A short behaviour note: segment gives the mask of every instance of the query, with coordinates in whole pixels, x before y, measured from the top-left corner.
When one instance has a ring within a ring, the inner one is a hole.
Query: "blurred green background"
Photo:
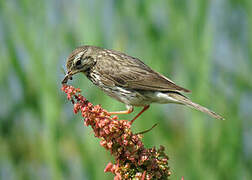
[[[80,115],[73,115],[72,106],[60,89],[63,76],[61,69],[65,64],[67,57],[75,47],[86,44],[118,50],[139,58],[156,70],[169,77],[178,84],[193,91],[187,97],[223,115],[228,120],[222,121],[213,119],[202,113],[179,105],[161,105],[155,104],[137,120],[132,129],[137,132],[150,128],[154,123],[158,123],[157,127],[145,135],[143,141],[147,147],[164,145],[169,156],[172,173],[171,179],[180,179],[183,175],[186,180],[245,179],[252,179],[252,32],[252,0],[187,0],[157,0],[153,1],[133,0],[85,0],[46,0],[42,1],[22,0],[0,0],[0,148],[0,179],[8,180],[17,179],[113,179],[113,174],[103,172],[106,164],[114,159],[99,144],[99,140],[93,137],[92,131],[83,125]],[[108,97],[81,74],[74,77],[71,84],[82,89],[84,95],[95,104],[101,104],[106,109],[111,111],[124,109],[124,105]],[[121,118],[131,119],[141,108],[136,108],[132,115],[120,115]]]

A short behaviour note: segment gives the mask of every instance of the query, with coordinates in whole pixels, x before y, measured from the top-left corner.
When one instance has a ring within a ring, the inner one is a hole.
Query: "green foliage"
[[[156,123],[160,124],[144,136],[146,147],[164,145],[170,157],[170,165],[172,169],[172,179],[179,179],[183,176],[187,179],[252,179],[252,147],[251,143],[252,133],[252,80],[251,76],[252,60],[252,5],[251,0],[235,1],[208,1],[192,0],[188,1],[174,0],[164,1],[160,0],[150,1],[133,0],[121,1],[76,0],[72,1],[54,1],[8,0],[0,2],[0,102],[0,179],[111,179],[113,175],[102,173],[108,161],[113,161],[108,153],[100,147],[98,140],[93,138],[89,128],[84,127],[80,119],[73,116],[72,107],[65,99],[64,94],[60,91],[61,81],[64,75],[61,70],[65,63],[68,55],[76,47],[84,44],[95,45],[118,50],[139,58],[156,70],[169,77],[178,84],[191,90],[192,94],[186,95],[193,100],[219,113],[225,117],[227,121],[219,121],[211,118],[199,112],[177,105],[154,105],[137,120],[134,126],[136,133],[149,128]],[[94,104],[101,104],[106,109],[113,111],[123,109],[125,106],[106,96],[82,75],[77,75],[71,83],[76,87],[80,87],[87,98]],[[122,115],[121,118],[131,119],[137,112],[131,115]],[[139,111],[139,107],[134,110]]]

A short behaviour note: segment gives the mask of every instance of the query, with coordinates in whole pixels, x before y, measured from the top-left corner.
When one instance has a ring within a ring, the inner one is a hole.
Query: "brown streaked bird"
[[[141,115],[144,111],[148,109],[151,103],[160,103],[162,104],[173,103],[185,105],[205,113],[217,119],[224,119],[224,118],[212,111],[200,105],[193,102],[181,93],[191,92],[190,91],[177,85],[171,80],[157,72],[153,70],[139,59],[114,50],[111,50],[93,46],[83,46],[75,49],[70,55],[67,60],[67,73],[62,82],[64,85],[75,74],[80,72],[85,74],[87,78],[100,88],[108,95],[125,104],[128,110],[115,112],[110,112],[110,114],[128,114],[132,112],[134,106],[142,106],[143,110],[130,122],[132,122]]]

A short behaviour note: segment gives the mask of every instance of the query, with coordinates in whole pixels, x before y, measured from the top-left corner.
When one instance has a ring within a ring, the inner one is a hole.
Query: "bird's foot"
[[[122,111],[109,112],[108,111],[109,115],[113,115],[124,114],[129,114],[133,112],[133,107],[130,107],[129,109]]]

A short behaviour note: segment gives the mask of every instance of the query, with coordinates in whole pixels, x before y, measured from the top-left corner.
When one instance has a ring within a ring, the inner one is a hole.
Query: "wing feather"
[[[106,50],[103,52],[102,61],[97,61],[97,66],[99,71],[103,76],[102,80],[107,81],[113,81],[113,82],[114,86],[118,86],[127,88],[140,90],[157,91],[171,91],[186,92],[190,92],[190,91],[177,85],[172,81],[166,77],[157,72],[153,70],[137,58],[132,57],[120,52],[112,50]],[[104,68],[104,62],[110,68]]]

